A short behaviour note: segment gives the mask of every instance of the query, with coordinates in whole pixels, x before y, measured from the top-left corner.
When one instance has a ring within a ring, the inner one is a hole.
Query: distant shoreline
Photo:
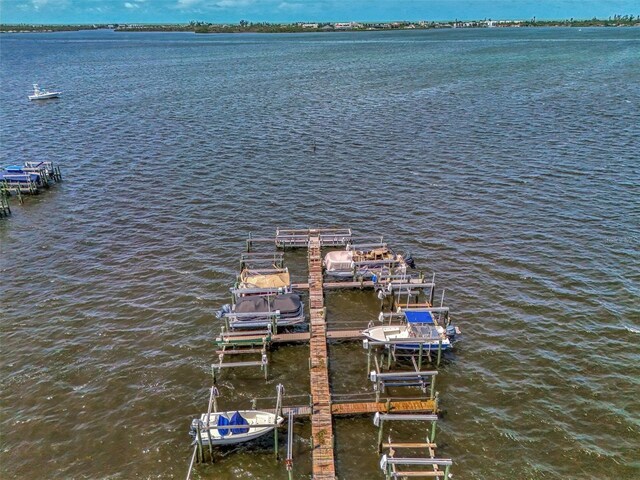
[[[112,30],[118,32],[182,32],[205,33],[306,33],[321,32],[423,30],[436,29],[480,28],[531,27],[640,27],[640,16],[628,15],[616,15],[607,19],[577,20],[573,19],[563,20],[506,20],[438,21],[421,21],[411,22],[407,21],[385,22],[329,22],[280,24],[263,22],[253,23],[244,20],[237,24],[217,24],[199,21],[186,24],[137,24],[131,23],[60,25],[30,24],[0,24],[0,33],[44,33],[87,30]]]

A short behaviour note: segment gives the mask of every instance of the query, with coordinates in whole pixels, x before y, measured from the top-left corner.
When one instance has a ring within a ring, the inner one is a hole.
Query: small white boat
[[[443,351],[451,348],[451,342],[444,327],[433,325],[408,325],[395,325],[371,327],[363,331],[364,336],[373,341],[394,344],[396,348],[408,350],[420,350],[420,343],[425,351],[431,349],[438,350],[441,341],[441,347]],[[406,343],[400,341],[405,339],[409,341]]]
[[[197,436],[197,429],[199,424],[201,437],[203,445],[229,445],[253,440],[272,431],[283,422],[283,418],[273,413],[255,410],[242,410],[233,412],[220,412],[208,414],[202,414],[199,419],[193,419],[190,434],[194,439],[194,443],[198,441]]]
[[[63,92],[51,92],[45,89],[40,89],[38,84],[33,84],[34,90],[33,95],[28,96],[29,100],[42,100],[47,99],[58,98]]]

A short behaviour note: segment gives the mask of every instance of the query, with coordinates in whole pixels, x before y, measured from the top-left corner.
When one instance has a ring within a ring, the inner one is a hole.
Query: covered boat
[[[298,324],[304,322],[304,307],[299,295],[292,293],[285,293],[276,295],[250,295],[238,297],[235,305],[224,308],[221,316],[228,318],[230,327],[235,328],[264,328],[274,324],[274,316],[276,317],[275,322],[277,326],[288,326]]]
[[[392,344],[398,349],[411,350],[419,350],[421,345],[423,349],[436,349],[448,350],[452,348],[452,343],[456,335],[460,333],[459,329],[453,326],[448,320],[448,309],[425,309],[421,310],[407,310],[403,311],[406,323],[399,325],[387,325],[371,327],[363,331],[363,335],[373,341]],[[446,310],[447,322],[440,326],[430,310]],[[409,340],[404,343],[404,339]]]
[[[291,286],[290,274],[287,268],[262,269],[258,270],[244,269],[240,275],[240,282],[238,286],[239,289],[284,289],[285,291],[289,291]]]
[[[323,265],[327,275],[340,278],[358,277],[369,278],[385,269],[395,273],[406,272],[407,265],[402,255],[396,254],[384,244],[380,244],[373,246],[347,246],[346,250],[329,252],[324,256]]]
[[[242,410],[231,412],[203,413],[199,419],[193,419],[190,432],[195,444],[198,440],[198,426],[200,430],[200,437],[204,445],[229,445],[253,440],[272,431],[283,422],[283,418],[272,413],[258,410]]]

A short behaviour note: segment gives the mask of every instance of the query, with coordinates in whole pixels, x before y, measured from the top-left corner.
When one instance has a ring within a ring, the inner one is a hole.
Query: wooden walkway
[[[357,289],[372,288],[376,285],[371,281],[342,281],[338,282],[324,282],[323,287],[325,289]],[[306,290],[310,288],[308,283],[292,283],[291,285],[293,290]]]
[[[327,334],[324,304],[320,238],[316,236],[310,236],[308,246],[309,286],[310,310],[310,355],[311,367],[310,376],[312,404],[313,472],[313,480],[335,480],[335,474],[331,398],[329,386],[327,340]]]
[[[308,332],[284,333],[274,334],[267,338],[265,333],[237,332],[226,333],[216,338],[216,342],[224,342],[253,345],[261,344],[266,337],[268,343],[273,343],[277,344],[286,343],[305,343],[310,341],[312,333]],[[350,340],[357,341],[363,339],[362,330],[358,329],[351,329],[337,330],[326,330],[326,340]],[[227,350],[225,353],[231,352],[231,350]],[[215,353],[222,353],[218,351]]]
[[[408,400],[410,401],[370,402],[355,402],[335,403],[331,404],[331,414],[338,416],[345,416],[366,415],[378,412],[379,413],[436,413],[436,404],[434,400]],[[286,417],[291,410],[295,416],[308,416],[312,414],[312,409],[308,406],[303,405],[297,406],[282,407],[282,415]],[[275,409],[262,409],[265,411],[275,413]]]

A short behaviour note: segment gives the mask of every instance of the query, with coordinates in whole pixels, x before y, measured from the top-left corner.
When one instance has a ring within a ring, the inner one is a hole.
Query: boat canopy
[[[280,311],[280,317],[287,317],[302,315],[302,304],[299,295],[291,293],[292,294],[283,294],[272,297],[255,295],[242,297],[238,299],[235,308],[235,313],[262,313]]]
[[[4,172],[0,172],[0,180],[5,180],[13,182],[21,182],[25,183],[30,182],[40,182],[40,175],[35,173],[20,173]]]
[[[353,251],[333,251],[328,253],[327,253],[324,259],[325,268],[329,271],[348,270],[352,270],[353,255]]]
[[[290,278],[290,273],[286,270],[268,274],[244,269],[240,276],[241,284],[240,288],[278,288],[289,287],[291,283]]]
[[[434,320],[431,312],[425,311],[404,311],[405,318],[406,318],[408,323],[434,324]]]
[[[282,295],[275,296],[272,302],[272,310],[279,310],[283,316],[284,315],[298,312],[300,308],[301,304],[299,295],[295,294],[286,294]]]
[[[249,422],[241,415],[239,411],[236,411],[230,420],[229,423],[230,426],[238,426],[249,425]],[[240,428],[232,428],[231,431],[232,434],[242,434],[250,432],[248,427],[242,427]]]
[[[222,426],[226,426],[230,424],[229,420],[225,415],[221,414],[219,414],[217,420],[217,425],[218,427]],[[229,434],[229,429],[218,429],[218,434],[219,432],[220,436],[224,436]]]

